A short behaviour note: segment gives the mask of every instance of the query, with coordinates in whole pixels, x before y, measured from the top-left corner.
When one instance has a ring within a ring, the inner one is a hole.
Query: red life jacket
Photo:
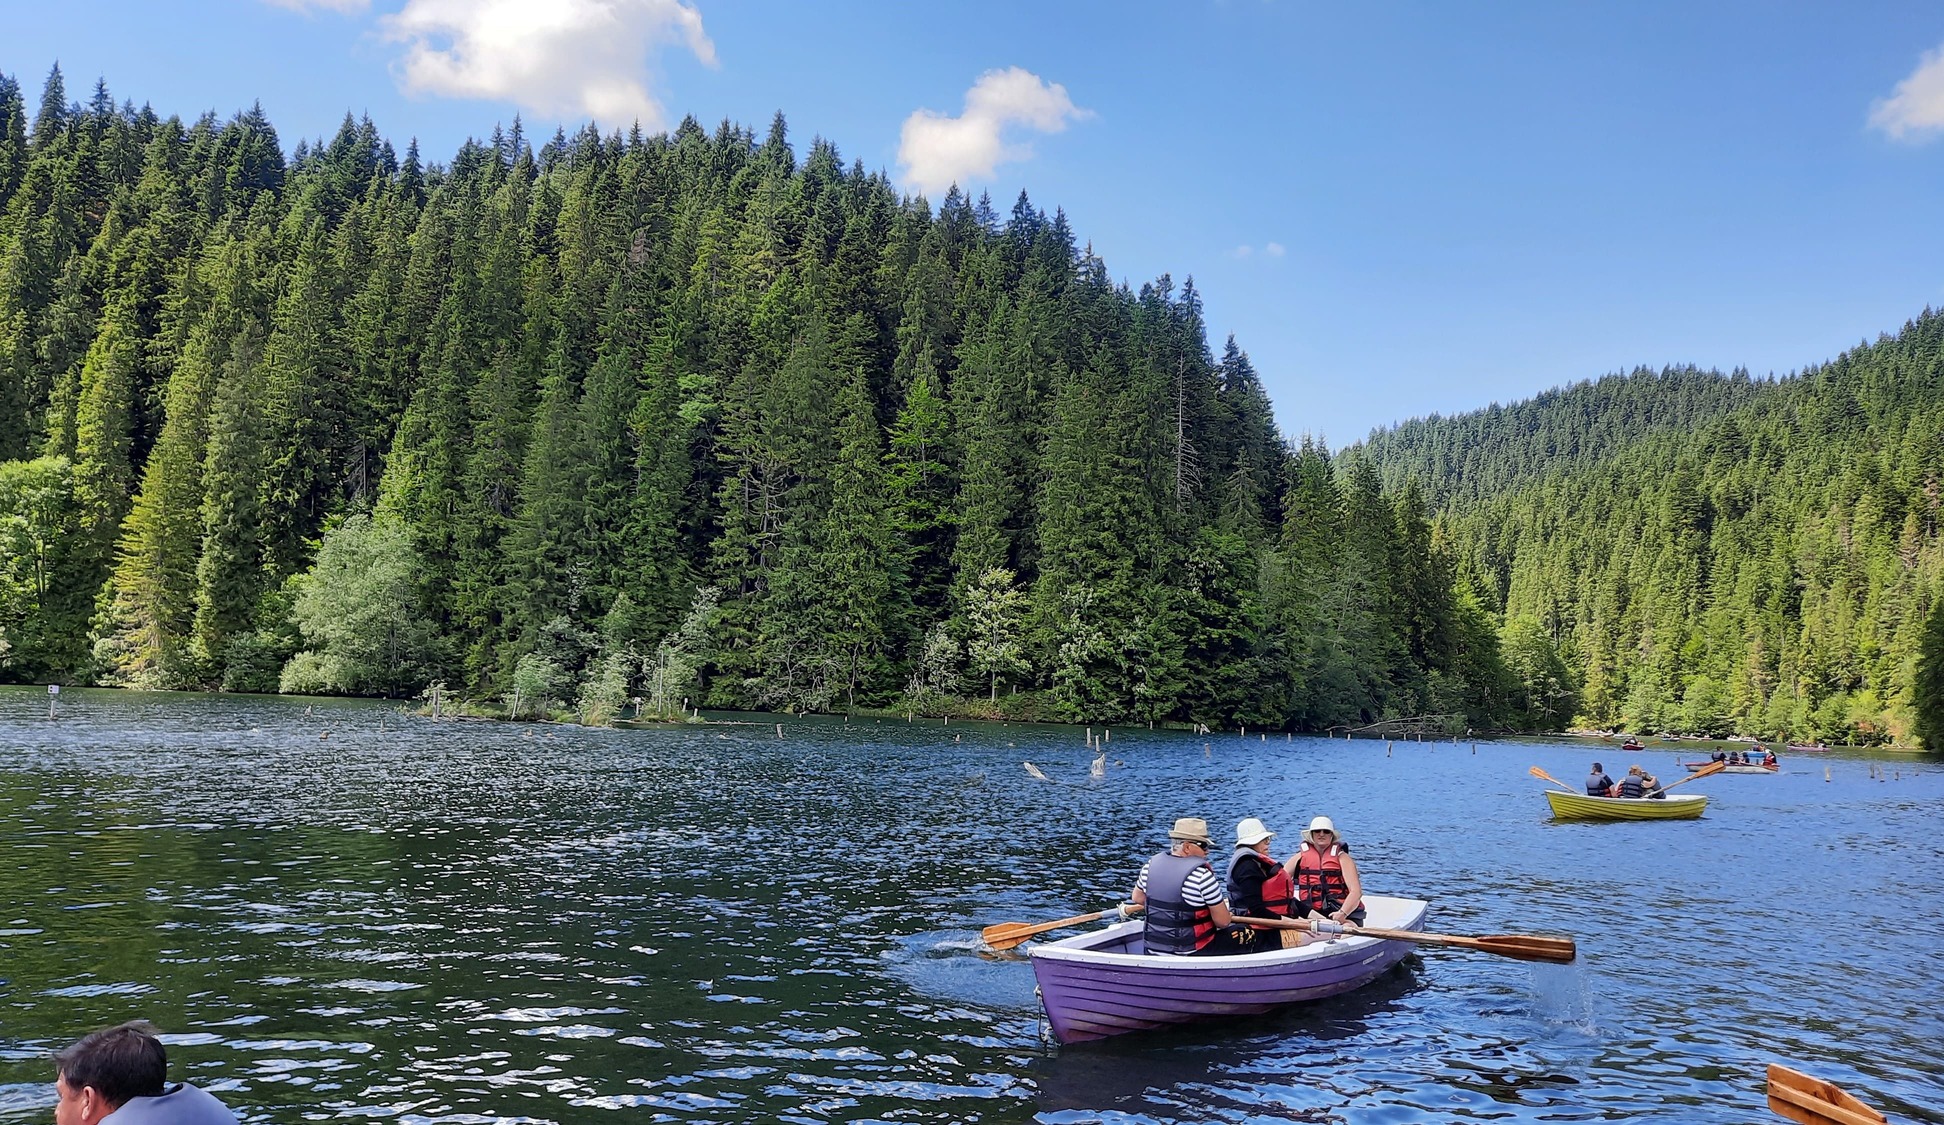
[[[1227,881],[1231,908],[1243,913],[1253,913],[1255,905],[1246,894],[1246,884],[1237,878],[1238,865],[1253,864],[1266,873],[1260,885],[1261,908],[1265,913],[1276,916],[1287,916],[1292,913],[1294,902],[1294,887],[1292,879],[1279,863],[1252,850],[1238,848],[1231,860]]]
[[[1348,852],[1346,844],[1333,844],[1327,852],[1320,852],[1306,840],[1297,856],[1294,884],[1298,900],[1306,907],[1328,914],[1342,906],[1350,892],[1343,875],[1341,855]]]

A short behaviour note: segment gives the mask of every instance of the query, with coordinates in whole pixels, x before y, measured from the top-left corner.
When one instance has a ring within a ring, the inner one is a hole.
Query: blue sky
[[[20,78],[31,101],[57,58],[77,99],[101,76],[115,95],[186,116],[262,104],[287,144],[332,133],[345,112],[369,113],[383,134],[439,160],[519,113],[538,138],[595,116],[606,126],[732,119],[762,129],[781,108],[800,150],[815,135],[914,189],[952,175],[1005,211],[1022,188],[1045,210],[1061,207],[1118,278],[1193,277],[1204,295],[1214,348],[1232,331],[1265,378],[1285,431],[1344,444],[1406,417],[1467,410],[1640,364],[1686,363],[1780,374],[1830,358],[1944,299],[1944,7],[1934,3],[1308,4],[1278,2],[885,4],[753,0],[318,0],[57,4],[0,0],[0,71]]]

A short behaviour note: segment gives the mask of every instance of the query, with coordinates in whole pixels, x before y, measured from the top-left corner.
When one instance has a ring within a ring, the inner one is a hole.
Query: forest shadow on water
[[[1663,825],[1554,822],[1529,766],[1575,781],[1600,750],[1562,743],[1403,743],[1114,730],[1099,779],[1081,729],[760,716],[740,723],[629,731],[418,719],[381,703],[72,691],[49,722],[44,694],[0,692],[0,1121],[47,1121],[53,1105],[47,1054],[92,1028],[140,1015],[166,1031],[175,1073],[209,1087],[253,1121],[574,1122],[606,1120],[996,1122],[1764,1121],[1764,1067],[1778,1060],[1836,1082],[1902,1120],[1944,1122],[1934,1069],[1936,942],[1944,926],[1937,819],[1944,769],[1841,752],[1784,761],[1780,776],[1706,778],[1707,816]],[[1047,1041],[1026,949],[994,954],[977,940],[985,924],[1057,919],[1114,904],[1178,815],[1204,815],[1226,841],[1244,815],[1268,820],[1279,857],[1317,813],[1335,818],[1373,891],[1430,899],[1433,933],[1571,935],[1581,959],[1562,967],[1426,946],[1361,991],[1265,1015],[1064,1048]],[[1672,752],[1627,756],[1678,777]]]

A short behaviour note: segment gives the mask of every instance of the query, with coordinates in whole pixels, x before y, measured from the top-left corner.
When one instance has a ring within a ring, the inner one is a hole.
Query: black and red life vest
[[[1232,857],[1227,874],[1227,888],[1232,910],[1239,914],[1288,916],[1294,907],[1294,883],[1280,864],[1252,849],[1238,847]]]
[[[1207,945],[1213,938],[1216,928],[1208,906],[1190,906],[1184,902],[1185,883],[1196,868],[1211,869],[1204,858],[1175,855],[1168,851],[1148,860],[1145,893],[1147,899],[1144,940],[1147,953],[1189,955]]]

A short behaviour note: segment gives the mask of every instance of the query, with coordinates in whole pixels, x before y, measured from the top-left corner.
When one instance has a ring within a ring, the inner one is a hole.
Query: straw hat
[[[1207,848],[1213,842],[1209,835],[1207,823],[1204,819],[1190,817],[1177,819],[1168,835],[1173,840],[1198,843]]]
[[[1269,831],[1260,819],[1252,817],[1241,820],[1236,827],[1236,846],[1252,847],[1256,844],[1274,837],[1276,833]]]
[[[1330,832],[1336,837],[1336,830],[1330,818],[1326,816],[1317,816],[1310,823],[1308,827],[1302,834],[1302,840],[1310,842],[1313,833],[1320,830]],[[1337,835],[1337,840],[1341,843],[1341,838]]]

